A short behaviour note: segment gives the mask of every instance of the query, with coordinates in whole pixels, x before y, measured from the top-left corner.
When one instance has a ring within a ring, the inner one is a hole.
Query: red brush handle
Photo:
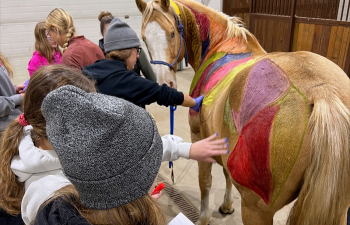
[[[157,194],[165,187],[164,183],[160,183],[154,190],[151,195],[153,195]]]

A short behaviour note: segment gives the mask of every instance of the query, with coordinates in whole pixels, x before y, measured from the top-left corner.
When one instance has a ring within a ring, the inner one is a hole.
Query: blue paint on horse
[[[220,68],[225,66],[225,65],[234,61],[247,58],[252,56],[252,53],[248,52],[249,53],[233,54],[228,54],[223,57],[215,62],[214,64],[207,74],[204,80],[203,85],[205,85],[213,73]]]
[[[209,49],[210,39],[209,34],[207,38],[203,43],[202,41],[202,51],[201,53],[202,59],[206,57],[205,56],[209,51]]]

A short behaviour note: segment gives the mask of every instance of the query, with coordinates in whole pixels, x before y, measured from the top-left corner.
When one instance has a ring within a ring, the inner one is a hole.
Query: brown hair
[[[75,28],[74,25],[73,20],[69,13],[64,10],[60,8],[55,8],[55,9],[51,11],[46,20],[45,24],[45,28],[48,30],[52,29],[52,26],[55,26],[57,29],[57,34],[61,33],[66,34],[66,38],[65,42],[63,46],[63,52],[65,52],[68,46],[68,43],[71,38],[75,32]]]
[[[53,53],[50,45],[47,39],[45,31],[46,30],[45,26],[45,22],[40,22],[38,23],[37,23],[34,30],[35,40],[35,49],[44,57],[45,57],[50,64],[52,63],[52,59]],[[58,46],[56,47],[56,51],[57,51],[62,55],[60,50]]]
[[[100,22],[100,31],[102,36],[103,32],[103,31],[106,24],[110,24],[111,22],[114,18],[112,14],[110,12],[106,11],[103,11],[99,14],[98,19]]]
[[[97,92],[94,83],[80,73],[74,70],[61,65],[48,65],[50,66],[45,66],[36,71],[31,78],[24,98],[23,109],[25,116],[25,118],[33,128],[32,134],[38,139],[43,138],[47,138],[46,133],[46,122],[41,112],[41,105],[43,100],[48,93],[62,86],[68,85],[72,85],[80,88],[87,92]],[[14,120],[4,132],[1,140],[0,155],[0,206],[7,212],[14,215],[20,213],[21,209],[21,203],[24,193],[24,183],[18,181],[15,175],[10,168],[12,158],[16,155],[18,155],[18,149],[23,133],[23,127],[19,124],[17,120]]]
[[[106,58],[108,59],[117,60],[123,61],[126,65],[126,60],[129,56],[130,58],[131,52],[132,54],[132,49],[124,49],[122,50],[115,50],[110,52],[106,54]]]
[[[166,224],[164,215],[158,203],[148,194],[145,195],[131,202],[121,206],[114,208],[104,210],[100,210],[92,209],[86,207],[81,203],[78,192],[73,185],[68,185],[55,192],[54,197],[43,203],[39,210],[41,210],[48,204],[55,199],[60,198],[74,206],[82,216],[86,218],[90,223],[94,225],[103,224],[122,224],[135,225],[139,224],[156,225],[164,225]]]
[[[13,68],[5,56],[0,52],[0,62],[2,62],[2,63],[6,69],[8,73],[8,75],[11,79],[13,76],[13,70],[14,72]]]

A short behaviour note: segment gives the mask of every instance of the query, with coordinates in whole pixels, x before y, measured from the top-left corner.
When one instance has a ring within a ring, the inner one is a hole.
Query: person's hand
[[[25,88],[25,84],[20,84],[16,86],[15,87],[16,93],[19,94],[24,93],[23,89]]]
[[[199,97],[194,99],[196,103],[195,106],[191,107],[191,109],[193,109],[197,112],[199,112],[199,109],[202,104],[203,99],[203,95],[199,96]]]
[[[190,150],[190,159],[197,160],[197,161],[210,162],[215,163],[216,161],[211,157],[225,154],[229,153],[228,147],[229,145],[227,141],[227,138],[216,140],[218,133],[216,133],[209,137],[200,141],[193,143]]]

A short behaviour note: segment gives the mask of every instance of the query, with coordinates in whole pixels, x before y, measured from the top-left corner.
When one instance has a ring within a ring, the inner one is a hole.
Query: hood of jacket
[[[104,82],[104,80],[113,74],[129,72],[126,67],[125,63],[121,61],[115,60],[111,60],[104,59],[97,61],[93,64],[87,66],[83,68],[82,73],[87,76],[94,79],[97,83],[97,85],[99,85]]]
[[[23,128],[23,135],[20,143],[18,149],[20,153],[12,158],[11,164],[11,168],[14,173],[18,178],[19,182],[24,182],[30,178],[33,174],[42,173],[54,170],[60,169],[61,167],[57,154],[54,150],[43,150],[36,147],[35,146],[32,140],[31,135],[32,126],[28,125]]]

